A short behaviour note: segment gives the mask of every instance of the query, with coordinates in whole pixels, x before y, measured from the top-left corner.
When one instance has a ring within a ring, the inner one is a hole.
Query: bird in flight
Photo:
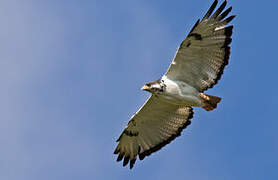
[[[118,154],[117,162],[123,160],[123,166],[129,164],[132,169],[138,156],[141,161],[146,157],[159,150],[172,141],[181,134],[182,130],[192,123],[190,120],[193,116],[193,107],[200,107],[208,111],[215,109],[222,98],[206,94],[204,92],[215,85],[221,77],[224,69],[228,62],[230,54],[230,47],[233,25],[227,26],[235,16],[227,16],[233,8],[231,6],[223,12],[227,4],[226,0],[218,8],[214,13],[214,11],[219,1],[215,0],[203,18],[197,21],[185,39],[180,45],[172,62],[166,73],[158,80],[146,83],[141,89],[151,93],[149,98],[141,108],[133,115],[117,141],[118,144],[113,154]]]

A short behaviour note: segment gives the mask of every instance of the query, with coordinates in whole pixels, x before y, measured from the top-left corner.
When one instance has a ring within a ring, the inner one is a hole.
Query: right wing
[[[230,44],[232,40],[231,38],[233,26],[226,26],[235,16],[226,17],[232,9],[232,7],[228,8],[226,11],[222,12],[224,10],[227,3],[225,0],[220,7],[212,14],[216,6],[218,1],[215,0],[213,4],[208,11],[204,17],[201,21],[198,20],[186,38],[181,44],[172,63],[169,68],[165,75],[169,78],[175,80],[184,82],[201,92],[213,87],[217,83],[224,71],[224,67],[228,64],[228,60],[230,55]]]
[[[160,149],[169,143],[173,140],[178,136],[180,136],[182,130],[188,126],[191,122],[190,120],[193,116],[193,110],[191,107],[187,107],[170,104],[166,102],[162,101],[154,95],[152,95],[135,115],[131,119],[121,135],[117,141],[119,143],[115,149],[114,154],[119,154],[117,161],[121,161],[124,157],[123,166],[127,165],[130,161],[130,168],[132,168],[135,162],[138,155],[140,160],[144,159],[146,155],[147,156]]]

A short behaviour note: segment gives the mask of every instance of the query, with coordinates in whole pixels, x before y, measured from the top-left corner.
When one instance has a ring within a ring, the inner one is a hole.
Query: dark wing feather
[[[162,101],[156,96],[152,95],[143,106],[131,119],[121,135],[117,141],[119,143],[115,149],[114,154],[119,154],[117,160],[117,161],[121,161],[123,158],[123,167],[129,163],[130,163],[130,168],[132,168],[138,156],[140,160],[141,160],[153,153],[157,151],[169,143],[181,134],[182,130],[190,124],[190,120],[193,116],[193,111],[191,107],[183,107],[176,105],[170,104],[166,102]]]
[[[232,40],[231,38],[233,26],[226,26],[235,16],[226,17],[229,13],[233,7],[228,8],[226,11],[222,12],[225,8],[227,3],[226,1],[212,14],[214,10],[217,5],[217,0],[216,0],[210,8],[204,17],[200,22],[199,19],[190,32],[187,37],[181,44],[172,63],[167,71],[166,76],[171,79],[182,81],[192,86],[201,92],[213,87],[221,77],[223,73],[224,67],[228,64],[228,60],[230,55],[230,44]]]

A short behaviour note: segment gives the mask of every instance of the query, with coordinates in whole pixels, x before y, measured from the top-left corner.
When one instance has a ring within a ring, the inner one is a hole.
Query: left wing
[[[193,111],[191,107],[183,107],[176,105],[170,104],[166,102],[162,101],[154,95],[152,95],[135,115],[131,119],[121,135],[117,141],[119,143],[115,149],[114,154],[119,154],[117,161],[121,161],[124,157],[123,166],[127,165],[130,161],[130,168],[132,168],[135,162],[138,154],[140,161],[154,152],[157,151],[180,135],[181,131],[188,126],[191,122],[190,120],[193,116]]]
[[[184,82],[198,90],[200,93],[214,86],[220,78],[223,73],[224,67],[228,64],[228,60],[230,55],[230,44],[232,40],[231,38],[233,26],[225,26],[236,16],[231,16],[225,19],[224,18],[228,15],[232,8],[233,7],[228,8],[226,11],[222,12],[227,4],[226,0],[222,4],[215,12],[216,13],[212,14],[216,6],[218,1],[216,0],[214,2],[204,17],[201,21],[198,20],[194,26],[185,40],[181,44],[172,63],[169,68],[166,74],[165,74],[168,78]]]

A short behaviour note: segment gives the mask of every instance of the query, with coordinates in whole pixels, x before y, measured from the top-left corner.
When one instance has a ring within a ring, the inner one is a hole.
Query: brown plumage
[[[201,107],[208,111],[215,109],[221,100],[220,97],[204,94],[207,89],[211,88],[219,81],[228,62],[230,55],[230,46],[233,26],[225,26],[236,16],[231,16],[227,17],[233,8],[231,6],[223,12],[226,6],[227,2],[223,2],[218,9],[214,12],[218,2],[219,1],[215,0],[211,7],[202,19],[197,21],[186,38],[181,44],[168,70],[161,79],[146,84],[142,89],[153,94],[138,111],[134,114],[117,141],[118,144],[113,154],[118,154],[117,161],[123,160],[123,167],[129,163],[132,169],[136,161],[137,157],[141,160],[162,148],[180,135],[183,129],[190,125],[193,114],[193,110],[192,106]]]

